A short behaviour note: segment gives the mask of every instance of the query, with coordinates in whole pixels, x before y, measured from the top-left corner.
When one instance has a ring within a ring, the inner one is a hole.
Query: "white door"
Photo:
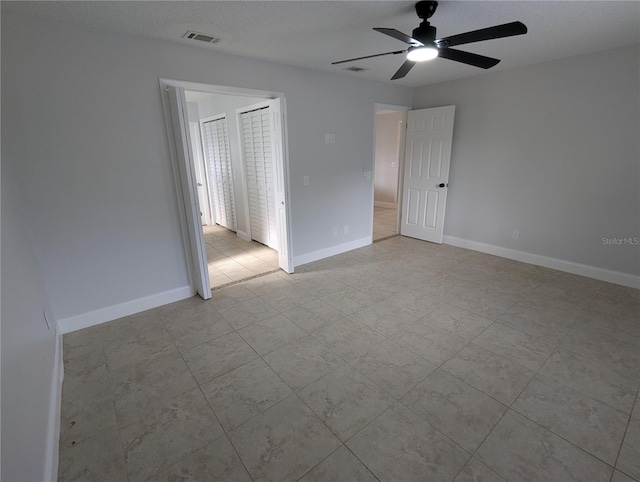
[[[181,189],[184,203],[186,220],[189,232],[189,251],[192,262],[193,273],[191,273],[197,293],[204,299],[212,298],[207,268],[207,260],[203,232],[201,227],[200,212],[198,201],[197,184],[194,170],[193,155],[189,138],[189,132],[186,100],[183,88],[170,86],[168,90],[174,141],[176,149]]]
[[[211,181],[210,190],[213,203],[216,223],[233,231],[237,230],[236,223],[235,202],[231,161],[226,118],[225,116],[202,120],[202,126],[204,141],[206,163],[208,167],[209,177]]]
[[[274,166],[272,139],[272,114],[269,101],[256,106],[246,107],[240,114],[241,146],[245,166],[246,184],[248,197],[251,238],[274,249],[278,249],[278,234],[275,203]]]
[[[201,218],[202,225],[208,225],[212,224],[210,209],[208,182],[205,167],[205,163],[202,150],[202,145],[200,131],[200,124],[197,122],[189,122],[190,133],[192,148],[194,159],[195,175],[196,179]]]
[[[447,106],[436,108],[415,110],[408,113],[405,153],[401,231],[402,235],[442,244],[452,140],[455,106]]]

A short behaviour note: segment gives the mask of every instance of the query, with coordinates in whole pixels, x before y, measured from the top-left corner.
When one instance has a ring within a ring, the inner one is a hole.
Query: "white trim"
[[[380,207],[393,209],[397,209],[397,203],[393,203],[378,201],[374,201],[374,206],[376,207]]]
[[[600,280],[625,286],[635,288],[640,288],[640,276],[606,269],[526,252],[445,235],[443,238],[443,242],[450,245],[477,251],[523,262]]]
[[[372,244],[372,236],[369,236],[362,238],[338,245],[327,248],[325,248],[292,258],[294,267],[306,264],[315,261],[336,255]]]
[[[243,231],[237,230],[236,233],[239,238],[245,241],[250,242],[251,242],[251,238],[249,234],[248,233]]]
[[[47,435],[44,480],[49,481],[53,481],[57,480],[59,456],[59,443],[61,420],[61,411],[62,389],[64,374],[62,333],[60,331],[59,324],[56,324],[56,342],[53,367],[49,406],[49,411]]]
[[[154,308],[170,303],[192,297],[195,293],[194,289],[190,286],[183,287],[170,290],[118,304],[95,310],[82,314],[59,320],[60,329],[63,334],[89,327]]]

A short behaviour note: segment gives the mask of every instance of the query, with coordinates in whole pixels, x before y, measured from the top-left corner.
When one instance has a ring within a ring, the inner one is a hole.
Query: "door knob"
[[[441,183],[436,186],[440,188],[446,187],[445,186],[445,184],[443,183]]]

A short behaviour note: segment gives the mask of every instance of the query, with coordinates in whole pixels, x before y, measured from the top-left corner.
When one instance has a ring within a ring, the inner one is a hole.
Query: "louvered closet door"
[[[226,118],[203,122],[203,130],[207,167],[209,172],[211,196],[214,207],[215,223],[234,231],[236,230],[235,207],[229,145]]]
[[[274,191],[274,168],[272,156],[270,116],[270,109],[266,107],[241,114],[241,119],[243,140],[242,146],[246,172],[251,230],[251,235],[253,239],[277,250],[277,230]]]

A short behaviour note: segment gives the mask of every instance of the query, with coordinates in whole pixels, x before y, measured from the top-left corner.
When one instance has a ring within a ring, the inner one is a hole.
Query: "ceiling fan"
[[[518,21],[472,31],[443,38],[436,40],[436,28],[430,25],[428,20],[435,12],[439,2],[422,0],[418,2],[415,6],[418,17],[423,19],[419,27],[413,30],[411,37],[395,29],[385,28],[372,28],[374,30],[409,44],[407,49],[371,55],[334,62],[333,65],[381,56],[407,53],[406,60],[390,80],[404,78],[417,62],[429,60],[439,57],[485,69],[489,69],[499,63],[499,59],[449,48],[454,46],[476,42],[525,34],[527,33],[527,27],[522,23]]]

